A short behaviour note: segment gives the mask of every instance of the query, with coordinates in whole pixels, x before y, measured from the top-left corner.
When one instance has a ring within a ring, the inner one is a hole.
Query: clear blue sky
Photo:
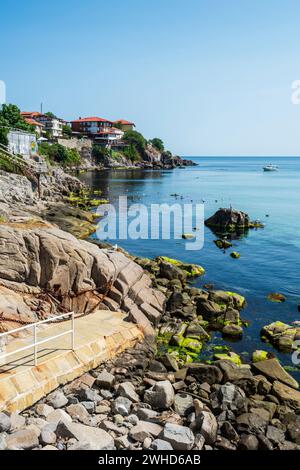
[[[93,0],[31,0],[14,2],[1,0],[0,52],[0,78],[7,83],[7,101],[18,104],[23,110],[39,110],[40,102],[44,102],[44,112],[49,110],[66,119],[96,115],[112,119],[123,118],[135,121],[138,129],[148,138],[160,136],[172,151],[187,155],[300,155],[300,106],[291,105],[291,82],[300,78],[299,41],[300,0]]]

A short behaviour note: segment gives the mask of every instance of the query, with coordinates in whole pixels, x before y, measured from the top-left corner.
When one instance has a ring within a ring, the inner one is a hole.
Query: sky
[[[166,148],[181,155],[234,156],[300,155],[300,105],[291,104],[292,82],[300,79],[299,29],[300,11],[300,0],[133,0],[30,0],[16,1],[1,0],[0,17],[0,79],[6,82],[7,100],[28,111],[39,110],[42,101],[44,112],[51,111],[67,120],[85,116],[97,116],[115,120],[121,118],[133,121],[146,138],[161,137],[165,143]]]

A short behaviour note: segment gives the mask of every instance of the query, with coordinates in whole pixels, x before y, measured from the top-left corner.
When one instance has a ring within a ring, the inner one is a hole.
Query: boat
[[[278,171],[278,166],[274,165],[270,163],[270,164],[267,165],[263,167],[263,170],[266,171]]]

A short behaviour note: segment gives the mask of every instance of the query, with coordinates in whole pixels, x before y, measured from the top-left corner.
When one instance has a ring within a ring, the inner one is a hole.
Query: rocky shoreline
[[[119,249],[103,248],[85,241],[81,241],[50,224],[63,225],[68,216],[81,222],[82,210],[65,206],[60,197],[84,189],[75,178],[64,176],[60,173],[60,190],[54,179],[44,181],[44,195],[53,200],[48,202],[38,199],[27,178],[4,174],[0,177],[8,186],[2,185],[1,205],[0,282],[3,317],[1,323],[2,332],[16,326],[16,322],[31,322],[53,315],[66,308],[87,313],[95,308],[126,311],[129,320],[137,322],[144,332],[145,341],[52,393],[32,407],[19,414],[0,412],[0,449],[86,450],[90,449],[217,450],[300,450],[300,394],[297,383],[282,367],[275,357],[262,351],[255,351],[251,362],[245,364],[238,355],[224,348],[216,348],[210,361],[200,361],[201,352],[210,338],[211,331],[219,330],[224,337],[241,338],[248,322],[240,316],[247,300],[237,293],[194,288],[188,280],[205,273],[202,267],[163,257],[152,260],[133,257]],[[272,339],[277,332],[276,325],[267,331]],[[287,329],[277,324],[282,336],[287,335]],[[56,212],[57,204],[61,205],[61,215]],[[75,230],[72,224],[64,229]],[[80,236],[79,224],[76,235]]]

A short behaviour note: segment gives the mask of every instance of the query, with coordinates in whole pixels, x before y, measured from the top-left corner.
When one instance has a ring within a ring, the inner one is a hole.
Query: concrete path
[[[33,349],[17,353],[9,357],[6,364],[0,366],[0,410],[23,410],[60,385],[72,380],[87,371],[97,367],[100,363],[113,357],[128,347],[132,346],[144,337],[141,331],[135,324],[124,321],[124,314],[120,312],[113,312],[105,310],[100,311],[75,319],[75,348],[72,352],[71,334],[52,340],[40,346],[38,350],[38,363],[35,367]],[[38,328],[38,340],[45,339],[71,329],[71,319],[62,323],[45,325]],[[27,334],[24,338],[16,338],[9,343],[6,349],[7,353],[32,343],[34,334]]]

